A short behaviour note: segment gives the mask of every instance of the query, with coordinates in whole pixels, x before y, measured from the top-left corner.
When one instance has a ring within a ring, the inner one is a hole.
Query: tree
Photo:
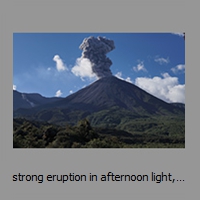
[[[92,128],[89,121],[86,119],[84,119],[78,122],[77,131],[78,135],[82,142],[86,142],[90,141],[90,140],[98,137],[98,136]]]

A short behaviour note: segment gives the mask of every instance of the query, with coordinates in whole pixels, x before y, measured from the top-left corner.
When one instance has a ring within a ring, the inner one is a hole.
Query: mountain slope
[[[112,107],[116,107],[125,109],[139,115],[148,114],[160,114],[162,115],[168,113],[177,113],[181,112],[179,109],[157,98],[138,87],[132,84],[125,81],[119,79],[113,76],[102,78],[101,79],[71,95],[55,103],[49,104],[49,107],[69,108],[73,108],[90,111],[90,112],[94,112],[106,109],[110,109]]]
[[[48,98],[44,97],[39,94],[35,93],[29,93],[31,94],[25,93],[21,93],[17,91],[13,90],[13,109],[14,111],[20,108],[25,108],[27,109],[35,107],[49,103],[51,103],[61,99],[56,97]]]
[[[182,121],[184,120],[184,109],[165,102],[157,98],[134,85],[125,81],[119,79],[113,76],[102,78],[90,85],[67,97],[54,102],[45,104],[29,109],[19,109],[14,112],[14,117],[25,117],[29,119],[47,121],[51,123],[64,124],[66,123],[75,124],[80,120],[87,117],[90,121],[92,125],[96,126],[125,127],[124,130],[133,123],[132,122],[137,118],[150,118],[155,117],[157,118],[162,117],[166,117],[165,120],[171,117],[179,118],[180,116]],[[154,122],[151,119],[151,124]],[[143,119],[141,123],[145,122]]]

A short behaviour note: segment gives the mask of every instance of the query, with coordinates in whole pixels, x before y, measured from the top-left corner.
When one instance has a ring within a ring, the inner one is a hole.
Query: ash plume
[[[112,71],[111,73],[110,66],[112,65],[112,61],[106,56],[106,54],[114,49],[115,49],[114,42],[115,41],[107,39],[104,37],[98,37],[96,38],[92,36],[91,37],[85,38],[79,48],[82,50],[83,50],[81,59],[85,58],[87,59],[91,62],[92,72],[99,78],[100,78],[108,76],[112,76]]]

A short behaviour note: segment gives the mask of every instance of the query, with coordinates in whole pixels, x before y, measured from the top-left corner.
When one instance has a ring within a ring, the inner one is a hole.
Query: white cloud
[[[13,90],[16,90],[17,88],[17,86],[15,85],[13,85]]]
[[[160,65],[167,64],[170,62],[169,58],[165,58],[157,56],[156,56],[154,60],[156,62],[160,64]]]
[[[56,97],[60,97],[62,94],[61,90],[58,90],[55,95]]]
[[[84,88],[88,85],[83,85],[82,88]]]
[[[133,70],[137,72],[140,71],[148,72],[147,71],[145,67],[144,68],[144,63],[143,62],[139,62],[137,66],[133,67]]]
[[[130,77],[128,77],[124,80],[130,83],[132,83],[132,81]]]
[[[174,32],[176,33],[172,33],[172,34],[182,37],[184,37],[184,33],[180,32]]]
[[[86,77],[93,78],[97,76],[92,72],[92,66],[90,61],[88,60],[90,59],[85,58],[81,58],[83,57],[79,58],[76,60],[76,64],[71,70],[74,75],[81,77],[82,81],[83,79],[84,78]]]
[[[172,72],[175,73],[179,72],[180,71],[184,71],[185,69],[185,65],[181,64],[177,65],[176,67],[172,68],[171,69]]]
[[[64,63],[63,62],[59,55],[55,55],[53,59],[53,61],[57,62],[56,63],[56,67],[59,72],[62,71],[68,70],[68,69]]]
[[[73,90],[70,90],[69,93],[72,94],[73,92]]]
[[[122,78],[122,72],[117,72],[117,74],[115,74],[116,77],[122,80],[124,80],[130,83],[132,83],[132,81],[130,77],[124,78]]]
[[[117,74],[115,74],[116,77],[120,79],[124,80],[122,77],[122,72],[117,72]]]
[[[143,89],[149,93],[167,102],[176,102],[185,103],[185,84],[181,85],[180,83],[179,85],[178,78],[176,77],[172,77],[167,73],[163,73],[161,78],[156,76],[152,78],[143,77],[139,77],[135,79],[135,85]]]

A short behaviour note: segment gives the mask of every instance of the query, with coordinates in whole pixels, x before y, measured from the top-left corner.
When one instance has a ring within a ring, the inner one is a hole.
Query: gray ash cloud
[[[109,39],[107,39],[104,37],[98,37],[96,38],[92,36],[91,37],[85,38],[79,48],[84,51],[82,53],[82,58],[86,58],[90,60],[92,68],[93,73],[95,73],[98,78],[106,77],[108,76],[112,76],[112,71],[111,73],[110,66],[112,65],[112,61],[105,55],[108,53],[114,49],[115,49],[114,41]]]

